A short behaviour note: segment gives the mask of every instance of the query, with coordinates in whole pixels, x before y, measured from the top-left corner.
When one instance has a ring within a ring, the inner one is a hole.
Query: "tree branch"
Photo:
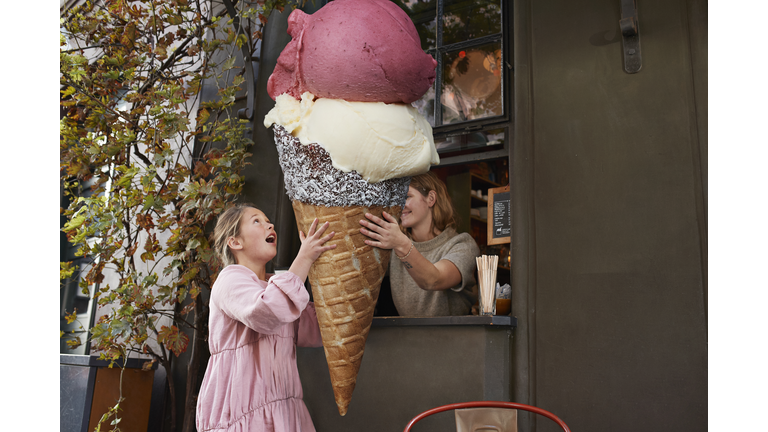
[[[62,75],[66,78],[67,85],[71,86],[87,97],[92,101],[103,108],[108,112],[121,118],[137,129],[143,131],[143,130],[134,120],[115,109],[111,108],[105,104],[97,97],[86,90],[76,83],[67,72],[61,71]]]

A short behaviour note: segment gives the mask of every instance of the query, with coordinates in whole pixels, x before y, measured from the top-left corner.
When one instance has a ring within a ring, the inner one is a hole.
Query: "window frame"
[[[501,19],[501,32],[472,39],[443,45],[443,25],[445,0],[435,0],[436,11],[435,46],[426,50],[437,61],[436,76],[433,86],[435,96],[433,136],[436,140],[444,138],[497,129],[505,129],[505,139],[501,148],[483,151],[479,148],[469,154],[454,155],[462,150],[437,151],[441,160],[439,166],[445,166],[480,162],[510,156],[514,134],[514,117],[512,112],[514,95],[512,82],[514,71],[512,59],[512,35],[510,2],[499,0]],[[500,43],[502,70],[501,81],[502,115],[443,124],[443,106],[441,102],[443,75],[443,55],[454,51],[486,45],[490,43]],[[424,17],[424,11],[418,14]]]

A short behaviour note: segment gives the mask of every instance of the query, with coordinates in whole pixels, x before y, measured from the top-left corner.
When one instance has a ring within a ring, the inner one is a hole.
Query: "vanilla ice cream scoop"
[[[305,92],[300,102],[286,93],[277,97],[275,106],[265,118],[264,125],[269,128],[273,123],[281,125],[304,145],[316,143],[322,146],[331,156],[333,167],[344,172],[356,171],[368,182],[373,183],[389,179],[416,175],[427,172],[431,165],[439,164],[439,157],[435,148],[431,126],[410,104],[388,104],[381,102],[352,102],[339,99],[315,98],[311,93]]]

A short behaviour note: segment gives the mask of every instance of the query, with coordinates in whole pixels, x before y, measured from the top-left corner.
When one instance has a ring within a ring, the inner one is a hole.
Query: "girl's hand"
[[[337,245],[325,245],[325,243],[332,239],[336,232],[332,232],[325,236],[322,235],[327,229],[330,223],[326,222],[317,229],[318,219],[315,218],[306,236],[301,230],[299,233],[302,245],[296,259],[303,255],[313,263],[323,252],[336,248]]]
[[[382,212],[383,219],[369,213],[364,214],[368,220],[360,220],[360,224],[365,228],[360,228],[360,232],[372,240],[365,240],[365,244],[384,249],[389,249],[406,248],[410,247],[411,242],[408,238],[400,229],[397,219],[386,212]]]
[[[288,270],[298,276],[301,280],[305,280],[312,265],[323,252],[336,248],[337,245],[326,245],[324,244],[334,237],[335,232],[332,232],[325,236],[322,234],[327,230],[329,223],[325,223],[316,231],[319,219],[315,218],[306,236],[301,230],[299,233],[302,244],[296,258]]]

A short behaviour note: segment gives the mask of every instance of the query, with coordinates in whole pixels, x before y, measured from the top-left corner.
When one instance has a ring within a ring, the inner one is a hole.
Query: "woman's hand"
[[[366,244],[384,249],[392,249],[419,287],[425,290],[442,290],[456,286],[462,282],[461,274],[453,262],[442,260],[435,264],[431,263],[413,247],[410,239],[400,230],[397,220],[390,214],[383,212],[383,219],[369,213],[365,215],[368,220],[361,220],[360,224],[366,228],[361,228],[360,232],[372,239],[364,241]]]
[[[408,238],[400,229],[397,219],[386,212],[382,212],[383,219],[378,217],[370,213],[366,213],[365,216],[368,220],[360,220],[360,224],[364,227],[359,230],[362,234],[370,238],[370,240],[365,240],[365,244],[384,249],[391,249],[400,250],[402,255],[406,253],[403,249],[407,251],[411,246],[411,242]]]

